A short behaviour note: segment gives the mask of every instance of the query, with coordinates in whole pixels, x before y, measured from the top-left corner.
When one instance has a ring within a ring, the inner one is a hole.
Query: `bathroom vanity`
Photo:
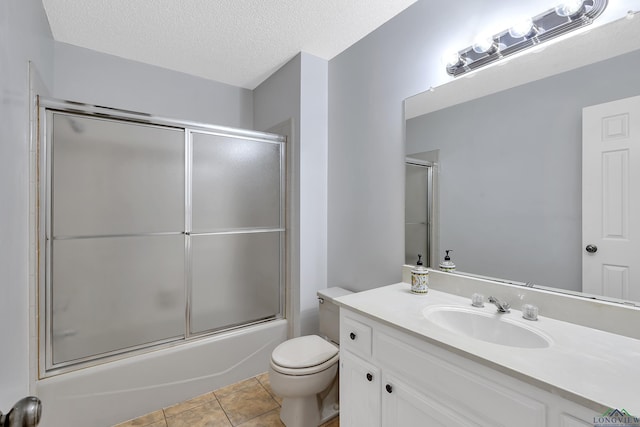
[[[548,317],[543,306],[537,321],[524,320],[518,308],[523,296],[508,313],[498,313],[495,306],[485,301],[484,307],[472,307],[471,298],[433,289],[424,295],[412,294],[408,283],[400,283],[339,298],[341,329],[340,372],[341,426],[369,426],[521,426],[525,427],[544,426],[571,427],[591,426],[610,409],[624,409],[634,415],[640,415],[640,340]]]

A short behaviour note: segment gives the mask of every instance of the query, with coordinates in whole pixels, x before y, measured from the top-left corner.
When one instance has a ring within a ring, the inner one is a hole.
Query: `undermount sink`
[[[515,313],[490,313],[482,310],[456,306],[431,306],[423,309],[423,314],[426,319],[436,325],[451,332],[478,340],[510,347],[531,348],[545,348],[550,346],[551,340],[540,332],[520,322],[509,319]]]

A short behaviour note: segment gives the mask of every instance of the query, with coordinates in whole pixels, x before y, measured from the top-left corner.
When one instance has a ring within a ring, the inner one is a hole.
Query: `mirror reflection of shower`
[[[432,241],[433,192],[433,176],[434,162],[423,160],[409,156],[406,160],[405,205],[405,264],[415,265],[419,255],[422,255],[423,262],[426,267],[434,265],[431,257],[434,252]]]

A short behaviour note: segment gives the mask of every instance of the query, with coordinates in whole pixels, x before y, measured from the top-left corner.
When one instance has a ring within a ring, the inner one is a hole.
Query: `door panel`
[[[640,300],[640,286],[630,286],[639,277],[635,273],[640,267],[640,241],[638,231],[640,224],[640,146],[640,97],[632,97],[583,109],[583,257],[583,292],[636,301]]]

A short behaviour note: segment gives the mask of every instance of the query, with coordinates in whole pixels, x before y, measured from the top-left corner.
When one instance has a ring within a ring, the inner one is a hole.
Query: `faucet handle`
[[[534,305],[530,304],[526,304],[522,306],[522,317],[527,320],[533,321],[537,321],[538,319],[538,307]]]
[[[477,307],[484,307],[484,297],[482,294],[478,293],[474,293],[472,296],[471,301],[472,299],[472,306]]]

